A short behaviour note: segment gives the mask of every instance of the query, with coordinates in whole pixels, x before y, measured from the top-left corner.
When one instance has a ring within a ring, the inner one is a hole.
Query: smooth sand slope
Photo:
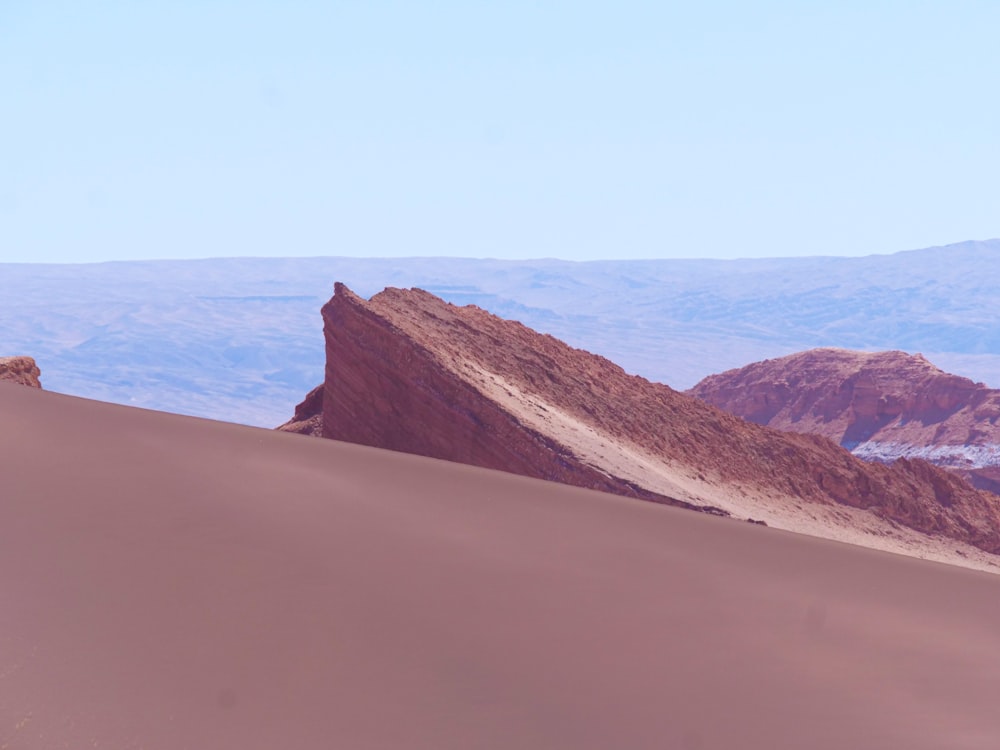
[[[1000,577],[590,491],[371,448],[92,402],[0,382],[0,748],[414,749],[800,748],[995,748],[1000,746]]]

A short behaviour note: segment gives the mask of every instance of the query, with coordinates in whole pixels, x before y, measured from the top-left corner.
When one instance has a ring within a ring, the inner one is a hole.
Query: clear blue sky
[[[1000,3],[995,0],[824,2],[506,0],[304,1],[143,0],[139,2],[0,0],[0,261],[69,261],[238,255],[303,255],[615,258],[868,254],[1000,236]]]

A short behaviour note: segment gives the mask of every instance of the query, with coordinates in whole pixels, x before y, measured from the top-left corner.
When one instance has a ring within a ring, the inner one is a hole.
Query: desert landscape
[[[962,474],[911,456],[883,464],[851,455],[836,429],[786,432],[790,424],[850,426],[919,408],[969,432],[964,414],[984,415],[996,393],[899,353],[864,355],[833,350],[804,355],[812,370],[771,363],[767,383],[784,373],[786,404],[741,372],[710,378],[687,394],[631,374],[608,360],[471,305],[453,305],[421,289],[388,288],[366,300],[338,282],[322,313],[326,376],[279,429],[270,430],[95,401],[43,390],[39,366],[31,356],[0,357],[0,580],[5,602],[0,628],[0,748],[85,747],[138,748],[404,747],[643,748],[992,748],[1000,730],[994,699],[999,661],[1000,497],[971,486]],[[719,393],[735,394],[787,421],[735,414]],[[873,394],[868,366],[898,375],[893,399]],[[829,373],[831,361],[862,370],[847,390]]]
[[[1000,3],[574,2],[0,2],[0,83],[6,106],[0,188],[0,750],[997,750],[1000,746],[1000,261],[996,73]]]

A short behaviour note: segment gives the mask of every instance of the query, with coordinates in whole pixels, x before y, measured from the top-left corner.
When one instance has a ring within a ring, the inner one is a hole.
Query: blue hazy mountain
[[[738,260],[512,261],[443,258],[376,259],[330,258],[281,259],[263,258],[118,262],[78,265],[0,264],[0,354],[29,354],[38,360],[46,389],[125,404],[269,427],[287,420],[296,402],[323,379],[324,347],[320,309],[339,280],[366,297],[388,286],[419,286],[456,304],[473,304],[614,360],[628,371],[684,389],[708,374],[817,346],[920,352],[942,368],[1000,388],[1000,239],[861,258],[825,257]]]

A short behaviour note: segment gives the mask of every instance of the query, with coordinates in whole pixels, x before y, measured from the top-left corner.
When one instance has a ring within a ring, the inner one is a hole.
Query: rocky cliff
[[[40,371],[34,359],[27,356],[12,356],[8,357],[0,357],[0,381],[12,382],[37,388],[41,388],[40,377]]]
[[[862,462],[824,437],[784,433],[748,422],[670,388],[627,373],[613,363],[470,305],[457,308],[422,290],[387,289],[366,301],[338,282],[333,298],[322,308],[327,355],[324,385],[310,394],[283,429],[485,467],[736,517],[794,530],[942,559],[939,540],[951,539],[993,552],[1000,552],[1000,507],[996,498],[921,460],[906,460],[887,465]]]
[[[921,458],[964,474],[980,487],[1000,492],[1000,391],[941,370],[922,356],[897,351],[869,353],[835,349],[818,349],[757,363],[706,378],[688,393],[749,420],[779,429],[826,436],[863,458],[888,462],[900,458]]]

